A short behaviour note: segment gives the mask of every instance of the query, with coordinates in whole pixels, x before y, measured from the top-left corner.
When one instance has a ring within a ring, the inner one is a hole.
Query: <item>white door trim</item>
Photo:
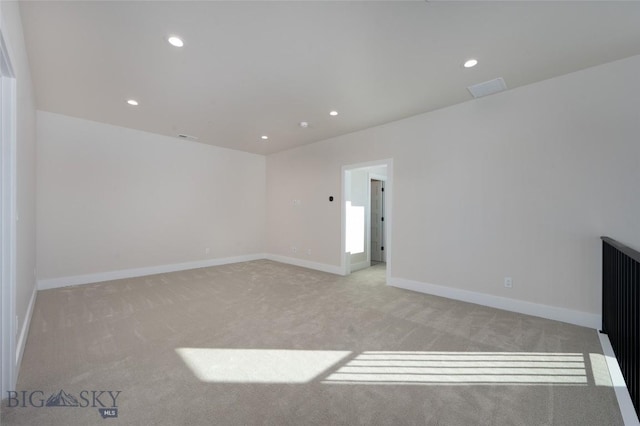
[[[0,282],[1,326],[0,340],[2,360],[0,372],[0,380],[2,395],[6,395],[7,391],[14,390],[17,378],[16,340],[17,324],[15,320],[16,302],[16,225],[17,218],[16,205],[16,135],[15,131],[16,115],[16,91],[14,74],[4,36],[0,29],[0,82],[1,88],[0,117],[0,233],[0,257],[1,267]]]
[[[342,171],[341,175],[342,179],[341,216],[341,264],[340,269],[343,275],[349,275],[351,271],[350,264],[350,257],[346,250],[346,204],[350,190],[350,172],[373,167],[387,166],[387,175],[385,181],[385,218],[386,244],[385,248],[386,254],[386,277],[387,283],[389,286],[392,269],[392,256],[393,252],[392,248],[393,210],[393,158],[380,160],[367,162],[347,165],[342,166]]]

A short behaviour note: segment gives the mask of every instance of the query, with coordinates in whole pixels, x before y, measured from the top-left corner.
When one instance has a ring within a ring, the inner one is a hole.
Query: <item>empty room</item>
[[[640,1],[8,1],[0,3],[0,91],[1,425],[10,425],[560,425],[601,426],[638,425],[640,399]]]

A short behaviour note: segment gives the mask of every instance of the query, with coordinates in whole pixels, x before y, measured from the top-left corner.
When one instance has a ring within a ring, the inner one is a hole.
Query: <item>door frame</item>
[[[393,158],[385,159],[353,164],[343,165],[341,174],[342,182],[341,217],[341,243],[340,254],[341,262],[340,269],[343,275],[351,274],[350,253],[346,252],[346,205],[351,191],[350,187],[351,181],[350,172],[375,167],[386,166],[387,170],[387,174],[385,182],[385,219],[386,243],[385,247],[386,255],[386,282],[388,286],[392,275],[392,261],[393,253],[392,249],[393,211]],[[368,241],[370,237],[370,228],[367,232]],[[370,199],[370,178],[368,181],[369,193]],[[370,261],[370,252],[368,257]]]
[[[16,147],[16,83],[8,49],[2,32],[0,29],[0,83],[1,87],[0,106],[0,226],[0,304],[2,313],[0,319],[0,341],[2,361],[0,368],[0,386],[3,397],[10,390],[14,390],[17,378],[16,337],[17,333],[16,310],[16,230],[17,226],[16,175],[17,166]]]

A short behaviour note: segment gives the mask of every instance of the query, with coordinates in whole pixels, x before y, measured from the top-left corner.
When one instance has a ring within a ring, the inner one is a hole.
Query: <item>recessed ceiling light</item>
[[[305,121],[301,121],[299,124],[300,127],[303,128],[307,128],[309,127],[309,123]]]
[[[168,38],[168,42],[172,45],[176,47],[183,47],[184,43],[180,38],[175,36],[172,36]]]
[[[338,112],[334,110],[330,112],[329,115],[332,116],[337,116],[338,114]]]
[[[264,140],[268,140],[268,136],[264,135],[260,137],[262,138],[260,139]]]
[[[475,59],[469,59],[464,63],[464,67],[466,68],[470,68],[475,67],[478,63],[479,62]]]
[[[132,106],[137,106],[139,105],[138,101],[137,101],[133,99],[129,99],[128,101],[127,99],[127,103]]]

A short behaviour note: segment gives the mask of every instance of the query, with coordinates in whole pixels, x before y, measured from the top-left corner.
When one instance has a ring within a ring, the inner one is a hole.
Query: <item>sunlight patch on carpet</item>
[[[349,351],[314,350],[252,349],[180,348],[175,350],[199,381],[210,383],[270,383],[303,384],[316,380],[324,384],[355,384],[436,385],[527,385],[612,386],[605,358],[600,354],[589,354],[587,359],[582,353],[485,352],[367,351],[355,354]]]
[[[308,383],[352,353],[348,351],[301,350],[251,349],[183,348],[179,348],[175,350],[198,379],[204,382],[213,383]]]
[[[602,354],[597,354],[591,353],[589,355],[593,374],[594,380],[596,386],[602,386],[611,387],[613,386],[612,381],[607,363],[606,357]]]
[[[368,351],[360,354],[326,378],[322,383],[379,384],[536,384],[587,385],[588,381],[584,356],[578,353],[474,352],[388,352]]]

